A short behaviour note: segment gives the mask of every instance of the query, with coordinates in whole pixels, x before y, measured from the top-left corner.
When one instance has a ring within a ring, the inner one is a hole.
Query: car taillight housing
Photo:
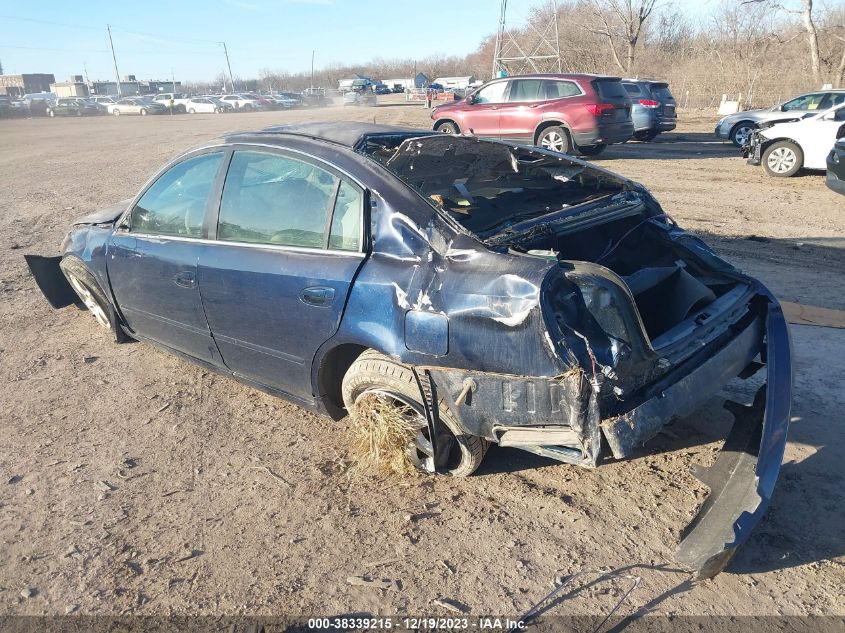
[[[640,99],[639,102],[640,105],[647,108],[658,108],[660,104],[658,101],[650,99]]]
[[[614,105],[610,103],[591,103],[589,104],[584,104],[584,107],[594,116],[598,117],[602,116],[606,114],[610,114],[614,109]]]

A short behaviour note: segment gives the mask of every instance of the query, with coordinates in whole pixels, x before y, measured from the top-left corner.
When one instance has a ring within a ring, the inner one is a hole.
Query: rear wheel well
[[[323,394],[324,404],[330,416],[337,421],[347,415],[342,396],[342,381],[351,364],[365,351],[370,348],[355,344],[342,344],[331,349],[323,356],[318,370],[317,381],[318,393]]]
[[[569,143],[570,147],[574,147],[574,144],[571,132],[566,124],[562,121],[549,120],[547,121],[543,121],[536,129],[534,133],[533,142],[536,146],[540,136],[545,129],[557,126],[563,128],[569,139]]]

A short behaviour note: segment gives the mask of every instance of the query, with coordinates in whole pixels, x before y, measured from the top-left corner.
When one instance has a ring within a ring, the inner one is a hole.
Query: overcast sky
[[[114,73],[105,24],[111,24],[120,75],[134,74],[140,79],[169,79],[172,72],[178,80],[208,80],[224,70],[225,60],[220,40],[227,43],[233,74],[243,77],[256,77],[261,69],[303,71],[310,69],[312,49],[316,51],[316,68],[333,63],[362,63],[378,56],[385,58],[421,58],[433,54],[464,55],[474,50],[485,35],[496,32],[500,0],[148,0],[139,2],[88,0],[0,0],[0,59],[5,73],[43,72],[55,74],[59,81],[86,71],[90,79],[112,79]],[[508,25],[523,22],[531,6],[543,0],[509,0]],[[716,0],[672,0],[697,13]]]

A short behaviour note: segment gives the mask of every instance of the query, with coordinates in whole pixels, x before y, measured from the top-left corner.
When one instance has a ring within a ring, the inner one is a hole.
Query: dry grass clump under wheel
[[[418,415],[412,408],[384,395],[373,393],[364,393],[357,399],[352,413],[351,444],[351,455],[356,469],[363,470],[372,470],[387,474],[407,475],[417,471],[406,453],[407,446],[413,442],[418,430],[413,424]]]

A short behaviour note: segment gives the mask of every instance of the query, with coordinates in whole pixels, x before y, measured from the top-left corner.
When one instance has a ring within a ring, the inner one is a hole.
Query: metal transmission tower
[[[544,24],[537,20],[529,20],[525,33],[515,33],[507,29],[506,24],[507,0],[502,0],[500,17],[494,54],[493,73],[494,79],[503,72],[507,75],[516,75],[528,72],[543,73],[554,72],[561,73],[563,69],[558,33],[557,0],[550,0],[552,12],[550,17]]]

